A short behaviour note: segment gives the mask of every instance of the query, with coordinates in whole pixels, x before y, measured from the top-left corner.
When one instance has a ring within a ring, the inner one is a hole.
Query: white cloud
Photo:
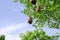
[[[29,29],[25,27],[29,27],[29,24],[25,23],[19,23],[21,24],[17,24],[8,26],[1,28],[0,29],[0,34],[3,34],[7,37],[4,39],[9,40],[21,40],[19,38],[19,34],[21,33],[15,34],[9,34],[14,32],[19,29],[20,29],[24,30],[22,31],[24,32],[32,28],[30,28]],[[24,28],[26,29],[23,29]],[[21,31],[22,30],[20,30],[20,31]]]
[[[6,35],[6,36],[5,40],[20,40],[19,35],[13,35],[10,34]]]
[[[10,33],[19,29],[21,29],[27,26],[27,24],[25,23],[21,23],[16,25],[11,25],[6,27],[0,28],[0,33]]]

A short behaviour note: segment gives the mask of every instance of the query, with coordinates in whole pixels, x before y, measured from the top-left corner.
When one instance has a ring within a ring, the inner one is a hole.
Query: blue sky
[[[35,28],[32,28],[32,25],[31,25],[27,23],[27,19],[28,17],[22,13],[21,13],[21,10],[23,10],[24,9],[24,5],[20,4],[18,1],[17,3],[14,3],[13,0],[0,0],[0,34],[5,34],[6,35],[6,40],[19,40],[19,35],[21,32],[26,32],[27,30],[31,30]],[[56,30],[54,28],[53,31],[52,31],[52,29],[44,28],[44,29],[47,32],[47,34],[52,35],[52,34],[55,34],[53,32],[56,32]],[[59,30],[57,30],[59,32]],[[46,26],[46,25],[45,26]],[[52,31],[52,32],[51,31]],[[51,32],[51,33],[50,32]]]

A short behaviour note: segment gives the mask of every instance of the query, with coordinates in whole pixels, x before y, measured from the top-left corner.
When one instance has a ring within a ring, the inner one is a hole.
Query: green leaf
[[[13,2],[18,2],[18,0],[13,0]]]

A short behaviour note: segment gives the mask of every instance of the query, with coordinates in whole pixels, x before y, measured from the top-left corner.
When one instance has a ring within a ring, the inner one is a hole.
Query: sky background
[[[28,17],[22,13],[21,14],[21,10],[25,9],[24,8],[24,5],[20,4],[19,2],[15,3],[14,4],[13,0],[0,0],[0,35],[3,34],[7,37],[4,39],[9,40],[21,40],[19,39],[19,35],[22,31],[23,33],[29,30],[31,31],[35,29],[32,27],[33,26],[27,23],[27,19]],[[43,27],[44,31],[47,31],[45,32],[49,35],[52,35],[56,33],[57,32],[59,32],[59,30],[55,29],[51,30],[53,29],[47,28],[47,25],[45,25],[44,29]]]

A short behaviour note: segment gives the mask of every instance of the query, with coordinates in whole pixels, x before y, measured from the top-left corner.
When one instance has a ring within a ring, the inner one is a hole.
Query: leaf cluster
[[[20,34],[21,40],[53,40],[54,38],[54,40],[58,37],[56,36],[50,36],[46,35],[46,34],[43,30],[39,30],[37,29],[32,32],[30,31],[25,32],[27,33],[25,34],[22,33]]]

